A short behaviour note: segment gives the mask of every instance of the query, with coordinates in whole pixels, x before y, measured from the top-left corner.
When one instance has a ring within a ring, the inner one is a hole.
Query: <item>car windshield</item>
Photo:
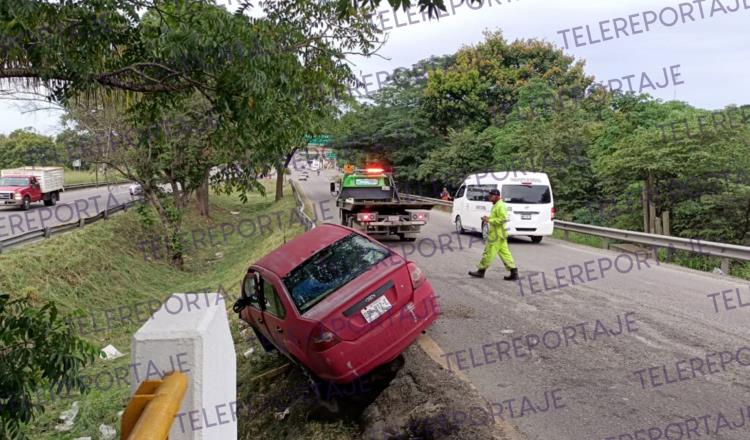
[[[550,188],[545,185],[504,185],[502,188],[502,196],[505,203],[539,204],[546,204],[551,203],[551,199]]]
[[[302,314],[309,310],[316,304],[338,289],[390,255],[390,251],[357,234],[351,234],[320,251],[302,264],[291,271],[283,280],[298,310]]]
[[[12,177],[6,177],[4,178],[0,178],[0,186],[20,186],[24,187],[29,185],[29,181],[28,178]]]

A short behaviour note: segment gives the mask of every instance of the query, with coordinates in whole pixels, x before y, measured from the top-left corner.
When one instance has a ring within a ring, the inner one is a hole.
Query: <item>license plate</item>
[[[400,221],[400,217],[398,216],[388,216],[388,221],[391,222],[398,222]]]
[[[525,214],[527,215],[521,215],[521,219],[524,220],[531,220],[531,215],[529,214]]]
[[[360,311],[362,315],[367,322],[367,323],[371,323],[379,317],[384,313],[391,309],[392,306],[385,296],[381,296],[381,297]]]

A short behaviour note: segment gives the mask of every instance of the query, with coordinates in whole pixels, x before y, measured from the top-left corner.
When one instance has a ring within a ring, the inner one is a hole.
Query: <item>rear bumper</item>
[[[548,236],[553,234],[554,226],[554,221],[548,221],[550,222],[534,223],[527,225],[519,225],[511,224],[508,232],[509,236]]]
[[[373,327],[359,338],[353,341],[342,341],[327,351],[317,354],[322,358],[319,364],[326,365],[314,372],[323,380],[338,383],[349,383],[397,357],[411,345],[425,329],[429,327],[440,315],[440,308],[433,290],[429,282],[425,282],[414,294],[414,309],[410,312],[407,306],[380,321],[373,322]]]

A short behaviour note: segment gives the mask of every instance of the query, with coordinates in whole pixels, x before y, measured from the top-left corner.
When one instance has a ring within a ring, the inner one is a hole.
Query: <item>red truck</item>
[[[0,206],[14,205],[24,210],[28,210],[33,202],[43,201],[46,206],[54,206],[59,199],[60,192],[64,190],[64,172],[62,167],[20,167],[22,168],[0,170]]]

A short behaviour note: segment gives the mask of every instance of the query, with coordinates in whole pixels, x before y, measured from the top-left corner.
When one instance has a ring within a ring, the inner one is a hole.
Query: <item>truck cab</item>
[[[31,203],[43,201],[46,206],[54,206],[59,199],[59,192],[63,190],[63,169],[56,167],[26,167],[12,170],[1,170],[0,175],[0,206],[16,206],[28,211]]]

